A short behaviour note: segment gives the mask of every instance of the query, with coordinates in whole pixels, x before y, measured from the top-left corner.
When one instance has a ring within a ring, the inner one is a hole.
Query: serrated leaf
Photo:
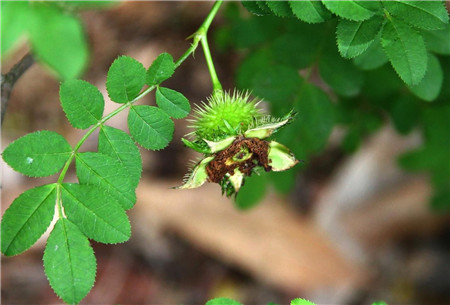
[[[29,29],[30,38],[34,55],[55,71],[56,71],[60,78],[65,79],[75,78],[83,72],[87,63],[89,54],[88,47],[83,27],[79,19],[72,15],[61,10],[55,6],[44,3],[33,3],[32,8],[32,17],[29,24]]]
[[[270,10],[269,6],[268,6],[266,1],[255,1],[255,2],[261,10],[265,12],[268,15],[273,15],[273,14],[272,10]]]
[[[245,177],[245,182],[238,192],[234,203],[237,208],[241,210],[245,210],[249,209],[253,207],[264,198],[267,188],[267,175],[263,172],[260,176],[255,174],[250,177]]]
[[[441,1],[383,1],[382,3],[384,7],[388,12],[414,27],[431,30],[443,29],[448,22],[449,19],[447,11],[443,2]]]
[[[296,298],[291,301],[291,305],[316,305],[316,304],[310,301],[300,298]]]
[[[403,81],[410,86],[417,84],[421,81],[425,74],[427,67],[427,54],[424,42],[422,36],[409,26],[401,21],[391,17],[383,29],[382,34],[382,45],[393,67]]]
[[[311,23],[320,23],[328,20],[331,16],[330,12],[326,9],[320,1],[304,0],[306,1],[289,1],[289,5],[290,5],[294,15],[299,19],[306,22]]]
[[[207,301],[205,305],[242,305],[242,304],[232,299],[228,298],[214,298],[216,299],[212,299],[208,301]]]
[[[246,0],[242,0],[241,2],[244,7],[251,13],[258,16],[262,16],[267,15],[267,12],[259,7],[256,1]]]
[[[43,130],[28,134],[16,140],[7,147],[2,154],[3,160],[15,170],[25,175],[33,177],[43,177],[52,175],[58,172],[63,166],[70,156],[72,151],[71,147],[64,137],[55,132]]]
[[[45,272],[51,286],[57,295],[65,302],[69,304],[78,304],[89,292],[94,284],[96,272],[96,259],[88,240],[78,228],[75,224],[62,217],[55,225],[48,239],[43,258]]]
[[[59,93],[62,107],[71,125],[76,128],[85,129],[98,122],[102,117],[104,109],[104,101],[103,96],[99,90],[94,85],[82,80],[68,80],[61,84]]]
[[[29,3],[25,1],[1,1],[0,4],[1,8],[0,12],[1,16],[1,52],[2,56],[13,47],[15,46],[22,35],[24,35],[26,30],[28,26],[28,22],[30,18],[29,9]]]
[[[382,50],[381,42],[378,36],[374,41],[368,48],[365,52],[358,56],[353,59],[353,63],[358,67],[363,70],[372,70],[380,67],[389,61],[383,49]]]
[[[107,92],[112,101],[119,103],[126,103],[132,101],[140,92],[146,81],[146,71],[143,65],[138,61],[133,58],[126,56],[120,56],[112,63],[108,71],[106,85]]]
[[[174,130],[174,123],[164,111],[156,107],[141,105],[139,106],[131,106],[128,118],[128,126],[131,134],[135,141],[145,148],[153,150],[159,150],[166,147],[172,139]]]
[[[131,235],[131,227],[126,214],[122,207],[115,202],[109,200],[105,193],[96,186],[66,183],[61,186],[62,201],[67,218],[79,227],[82,232],[89,238],[102,243],[118,243],[123,242],[129,239]]]
[[[142,159],[139,150],[129,135],[123,131],[109,126],[102,126],[99,133],[98,144],[98,152],[109,156],[117,161],[126,169],[128,178],[134,187],[138,187],[137,186],[141,177],[142,167]]]
[[[410,89],[415,95],[424,100],[429,102],[435,100],[438,96],[441,90],[443,82],[443,72],[441,66],[437,57],[431,54],[428,54],[428,59],[427,70],[425,75],[421,81],[416,85],[410,87]]]
[[[158,87],[155,94],[156,100],[157,105],[163,110],[170,116],[176,119],[180,119],[186,117],[189,113],[191,109],[190,104],[187,98],[182,94],[174,90],[162,87]]]
[[[340,19],[337,28],[337,42],[339,51],[342,56],[346,58],[352,58],[364,53],[374,41],[383,23],[384,18],[380,16],[375,16],[365,21],[351,21]]]
[[[107,194],[111,196],[112,200],[116,200],[125,210],[132,208],[136,201],[135,189],[129,178],[125,167],[116,160],[106,155],[100,153],[86,152],[84,153],[78,153],[76,156],[76,173],[80,184],[84,184],[96,186],[104,190]]]
[[[326,0],[321,1],[325,7],[333,13],[340,17],[355,21],[361,21],[366,20],[372,17],[380,7],[378,1],[356,1],[352,0],[342,1]]]
[[[175,70],[175,65],[173,61],[173,57],[167,53],[161,53],[153,62],[147,71],[146,80],[147,85],[151,86],[159,84],[163,81],[171,77]]]
[[[282,1],[278,0],[280,1],[266,1],[266,4],[275,15],[279,17],[292,17],[294,16],[289,5],[288,1]]]
[[[422,33],[427,49],[434,52],[438,54],[446,55],[450,55],[450,24],[447,24],[444,29],[440,30],[424,31]]]
[[[1,242],[1,249],[2,253],[8,256],[16,255],[22,253],[33,245],[47,229],[52,221],[55,209],[56,197],[55,184],[40,186],[26,191],[16,198],[10,206],[5,212],[2,219],[1,228],[2,235]]]
[[[344,59],[336,52],[329,51],[329,52],[324,53],[319,63],[319,71],[321,78],[337,93],[349,97],[357,95],[360,91],[363,84],[363,74],[353,65],[351,61]]]

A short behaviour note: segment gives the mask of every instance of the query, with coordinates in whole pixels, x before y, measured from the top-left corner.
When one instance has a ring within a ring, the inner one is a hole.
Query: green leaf
[[[426,45],[428,50],[432,51],[438,54],[446,55],[450,55],[450,24],[447,24],[444,29],[440,30],[426,31],[422,31],[422,34],[425,41],[425,45]]]
[[[365,52],[369,46],[373,43],[383,23],[384,18],[380,16],[374,16],[368,20],[355,22],[356,21],[348,21],[344,19],[341,19],[337,27],[337,42],[339,51],[342,56],[346,58],[353,58]]]
[[[242,305],[242,304],[232,299],[228,298],[214,298],[216,299],[212,299],[205,303],[207,304],[204,305]]]
[[[132,101],[140,92],[146,81],[146,71],[143,65],[139,61],[127,56],[120,56],[112,63],[108,71],[107,78],[106,87],[108,94],[112,101],[119,103],[126,103]]]
[[[383,29],[382,36],[382,45],[393,67],[403,81],[410,86],[417,84],[421,81],[425,74],[427,67],[427,54],[424,42],[422,36],[409,26],[401,21],[392,17]]]
[[[286,144],[295,154],[297,158],[301,159],[311,153],[319,151],[326,145],[328,138],[335,123],[335,109],[328,96],[320,89],[310,84],[305,85],[302,94],[297,97],[294,106],[295,111],[299,113],[295,120],[283,130],[279,132],[285,135],[284,141],[279,137],[280,143]]]
[[[103,125],[100,130],[98,141],[98,152],[109,156],[117,161],[126,169],[128,177],[133,187],[137,187],[141,177],[142,167],[142,162],[139,150],[129,135],[123,131],[115,128]]]
[[[330,19],[331,15],[327,9],[323,5],[320,1],[304,0],[306,1],[288,1],[295,16],[299,19],[308,23],[320,23]]]
[[[328,52],[324,53],[319,63],[319,71],[321,78],[337,93],[349,97],[357,95],[360,91],[363,84],[363,74],[353,65],[351,61],[344,59],[336,52],[332,52],[330,48]]]
[[[151,86],[156,85],[171,77],[175,70],[175,65],[173,61],[173,57],[167,53],[161,53],[153,62],[147,71],[146,80],[147,85]]]
[[[297,71],[292,67],[281,65],[274,65],[261,67],[257,73],[252,76],[250,89],[253,89],[254,94],[271,102],[275,103],[280,102],[284,103],[293,98],[303,80],[302,80]]]
[[[28,22],[30,18],[29,9],[29,5],[28,1],[1,1],[0,5],[1,7],[0,13],[1,15],[1,52],[2,56],[13,47],[15,46],[22,35],[24,35],[26,30],[28,26]]]
[[[449,19],[447,11],[443,2],[441,1],[403,1],[383,1],[382,4],[388,12],[414,27],[431,30],[443,29],[448,22]]]
[[[277,62],[298,69],[302,69],[310,66],[316,58],[319,51],[319,43],[320,45],[319,35],[315,35],[311,36],[307,35],[299,35],[296,33],[287,33],[282,35],[281,35],[274,41],[272,46],[273,54]],[[316,26],[306,25],[305,30],[308,30]]]
[[[245,177],[245,182],[237,194],[235,202],[236,207],[241,210],[245,210],[249,209],[253,207],[261,201],[264,197],[266,193],[267,187],[267,174],[263,173],[259,175],[254,174],[250,177]]]
[[[286,194],[290,193],[293,189],[295,185],[296,180],[296,176],[298,172],[298,167],[294,167],[293,169],[285,171],[279,172],[272,172],[268,173],[270,180],[271,183],[274,187],[277,192],[281,194]]]
[[[383,301],[378,301],[371,304],[374,305],[386,305],[388,304]]]
[[[108,196],[95,186],[66,183],[62,184],[61,193],[64,210],[68,219],[78,226],[87,237],[99,242],[106,243],[116,243],[123,242],[129,239],[131,235],[131,227],[126,214],[122,207],[115,202],[109,200]]]
[[[139,106],[131,106],[128,118],[128,126],[131,134],[135,141],[145,148],[153,150],[159,150],[166,147],[172,139],[174,130],[174,123],[164,111],[156,107],[141,105]]]
[[[102,118],[104,107],[104,101],[103,96],[99,90],[94,85],[82,80],[68,80],[61,84],[59,93],[62,107],[71,125],[76,128],[85,129],[98,122]]]
[[[191,109],[190,104],[187,98],[182,94],[174,90],[162,87],[158,87],[155,94],[156,100],[157,105],[163,110],[170,116],[176,119],[180,119],[186,117],[189,113]]]
[[[428,67],[425,75],[421,81],[416,85],[410,87],[411,91],[417,96],[422,99],[429,102],[435,100],[438,96],[441,90],[442,85],[443,81],[443,72],[440,64],[438,59],[433,54],[428,54]]]
[[[34,55],[55,71],[56,71],[60,78],[65,79],[75,78],[83,72],[87,64],[89,52],[83,27],[79,19],[67,13],[63,12],[55,6],[44,3],[33,3],[32,7],[33,11],[33,17],[30,21],[29,28],[30,38]]]
[[[86,184],[100,187],[103,190],[113,198],[112,200],[117,200],[124,210],[132,208],[136,201],[136,197],[133,185],[128,177],[128,174],[125,167],[116,160],[106,155],[100,153],[86,152],[84,153],[78,153],[76,156],[76,173],[80,184]]]
[[[272,11],[267,4],[267,1],[255,1],[257,5],[258,5],[260,9],[264,11],[267,15],[273,15],[273,12]]]
[[[291,301],[291,305],[316,305],[316,304],[310,301],[304,299],[298,298],[295,299]]]
[[[288,1],[266,1],[266,4],[275,15],[279,17],[293,17],[293,14],[289,5]]]
[[[376,12],[380,8],[378,1],[357,1],[351,0],[345,1],[323,0],[322,2],[328,10],[340,17],[355,21],[362,21],[371,18]]]
[[[43,130],[28,134],[16,140],[7,147],[2,154],[3,160],[15,170],[25,175],[33,177],[43,177],[52,175],[58,172],[63,166],[70,156],[72,151],[71,147],[64,137],[55,132]]]
[[[260,8],[256,2],[257,1],[246,0],[242,0],[241,2],[244,7],[251,13],[255,15],[260,16],[268,15],[267,11],[263,9]],[[272,12],[268,13],[271,14],[271,13]]]
[[[363,70],[372,70],[380,67],[389,61],[383,49],[382,50],[381,42],[379,37],[377,37],[364,53],[354,58],[353,63],[358,67]]]
[[[26,191],[16,198],[10,206],[5,212],[2,219],[1,228],[2,235],[1,242],[1,249],[2,253],[8,256],[16,255],[22,253],[34,244],[47,229],[52,221],[55,209],[56,197],[55,184],[40,186]]]
[[[96,259],[88,240],[78,228],[78,227],[65,218],[61,218],[55,225],[48,239],[43,258],[45,272],[51,286],[57,295],[65,302],[69,304],[78,304],[89,292],[94,284],[96,273]]]

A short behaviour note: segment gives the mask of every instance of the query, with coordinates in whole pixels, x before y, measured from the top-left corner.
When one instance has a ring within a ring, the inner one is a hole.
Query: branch
[[[16,82],[22,75],[24,73],[31,67],[34,62],[33,56],[29,53],[23,57],[17,64],[13,66],[9,72],[1,75],[1,119],[0,124],[3,124],[5,114],[11,93],[12,90]]]

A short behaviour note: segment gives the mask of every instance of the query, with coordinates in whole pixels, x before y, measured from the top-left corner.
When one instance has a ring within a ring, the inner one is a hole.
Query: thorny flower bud
[[[269,115],[263,116],[258,106],[259,102],[254,99],[250,99],[250,94],[234,91],[232,95],[226,92],[217,93],[207,99],[208,103],[203,103],[195,109],[194,118],[190,120],[191,126],[194,130],[188,134],[192,141],[183,138],[182,140],[185,145],[196,151],[204,154],[203,158],[197,162],[186,176],[183,185],[176,188],[183,189],[197,188],[207,182],[212,182],[220,184],[223,192],[229,197],[237,193],[245,181],[245,177],[262,170],[269,171],[284,171],[294,166],[298,162],[290,150],[278,142],[265,140],[294,119],[295,114],[291,112],[282,118],[274,118]]]

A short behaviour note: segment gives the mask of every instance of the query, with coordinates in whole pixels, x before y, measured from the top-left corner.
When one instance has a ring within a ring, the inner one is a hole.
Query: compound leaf
[[[76,128],[85,129],[98,122],[102,118],[104,107],[104,101],[103,96],[99,90],[93,85],[85,81],[73,79],[63,82],[60,87],[60,98],[62,107],[71,125]]]
[[[342,56],[346,58],[352,58],[361,54],[366,51],[369,46],[373,43],[383,23],[384,18],[378,16],[374,16],[368,20],[355,22],[341,19],[337,27],[337,42],[339,51]]]
[[[87,63],[89,53],[86,39],[83,27],[79,19],[61,10],[55,6],[44,3],[33,3],[32,8],[33,13],[29,23],[29,28],[30,38],[34,55],[55,71],[63,79],[69,79],[79,76],[83,71]]]
[[[99,242],[106,243],[116,243],[123,242],[129,239],[131,235],[131,227],[126,214],[122,207],[115,202],[109,200],[108,196],[95,186],[66,183],[62,184],[61,195],[65,213],[70,221],[76,224],[87,237]]]
[[[98,144],[98,152],[110,156],[121,164],[126,170],[131,183],[136,188],[141,177],[142,167],[142,162],[139,150],[129,135],[123,131],[109,126],[102,126],[99,133]]]
[[[143,65],[139,61],[127,56],[120,56],[112,63],[108,71],[107,78],[106,87],[108,94],[112,101],[119,103],[126,103],[132,101],[139,93],[146,81],[146,71]]]
[[[383,29],[382,36],[382,45],[393,67],[403,81],[410,86],[418,84],[424,76],[427,68],[427,54],[423,38],[419,33],[403,22],[394,18],[390,18],[388,22]]]
[[[152,106],[141,105],[139,106],[131,106],[128,118],[128,126],[131,134],[135,141],[145,148],[155,150],[159,150],[165,148],[172,139],[174,130],[174,124],[167,113],[160,109]]]
[[[366,20],[372,17],[380,7],[378,1],[355,1],[353,0],[345,1],[323,0],[322,2],[328,10],[340,17],[355,21],[361,21]]]
[[[441,1],[405,1],[382,1],[383,5],[388,12],[414,27],[431,30],[443,29],[448,22],[449,19],[447,11],[443,2]]]
[[[135,203],[136,199],[134,188],[129,178],[125,167],[124,167],[116,160],[106,155],[100,153],[87,152],[77,154],[76,159],[76,173],[80,184],[85,184],[97,186],[110,195],[126,210],[132,208]]]
[[[267,5],[274,14],[279,17],[293,17],[293,14],[289,5],[288,1],[266,1]]]
[[[189,113],[191,109],[190,104],[187,98],[182,94],[174,90],[162,87],[158,87],[155,94],[156,100],[157,105],[162,109],[170,116],[176,119],[180,119],[186,117]]]
[[[273,15],[273,11],[268,7],[270,6],[268,6],[266,1],[255,1],[255,2],[260,9],[265,12],[266,15]]]
[[[45,272],[51,286],[57,295],[65,302],[69,304],[78,304],[88,293],[91,289],[94,283],[96,274],[96,261],[94,253],[87,238],[78,228],[78,227],[67,219],[61,217],[55,225],[48,239],[43,258]]]
[[[1,250],[3,254],[10,256],[19,254],[31,247],[48,228],[53,218],[56,200],[55,184],[50,184],[27,190],[14,200],[10,207],[4,213],[1,225],[2,238],[1,239]]]
[[[2,154],[3,160],[15,170],[25,175],[33,177],[43,177],[52,175],[58,172],[63,166],[70,156],[72,148],[63,136],[55,132],[43,130],[28,134],[16,140],[7,147]]]
[[[173,61],[173,57],[167,53],[162,53],[154,60],[152,64],[147,71],[146,81],[149,86],[158,84],[172,76],[175,70],[175,65]]]
[[[410,87],[410,90],[417,96],[422,99],[426,101],[432,101],[437,98],[441,90],[442,85],[443,81],[443,72],[441,66],[437,57],[431,54],[428,54],[428,65],[425,75],[421,81],[416,85]]]
[[[320,23],[328,20],[331,16],[330,12],[326,9],[320,1],[304,0],[306,1],[289,1],[289,5],[290,5],[294,15],[299,19],[305,22],[310,23]]]
[[[29,3],[24,1],[1,1],[0,5],[1,7],[0,13],[1,15],[1,54],[3,55],[15,45],[19,39],[25,32],[27,28],[30,14],[29,13]]]

